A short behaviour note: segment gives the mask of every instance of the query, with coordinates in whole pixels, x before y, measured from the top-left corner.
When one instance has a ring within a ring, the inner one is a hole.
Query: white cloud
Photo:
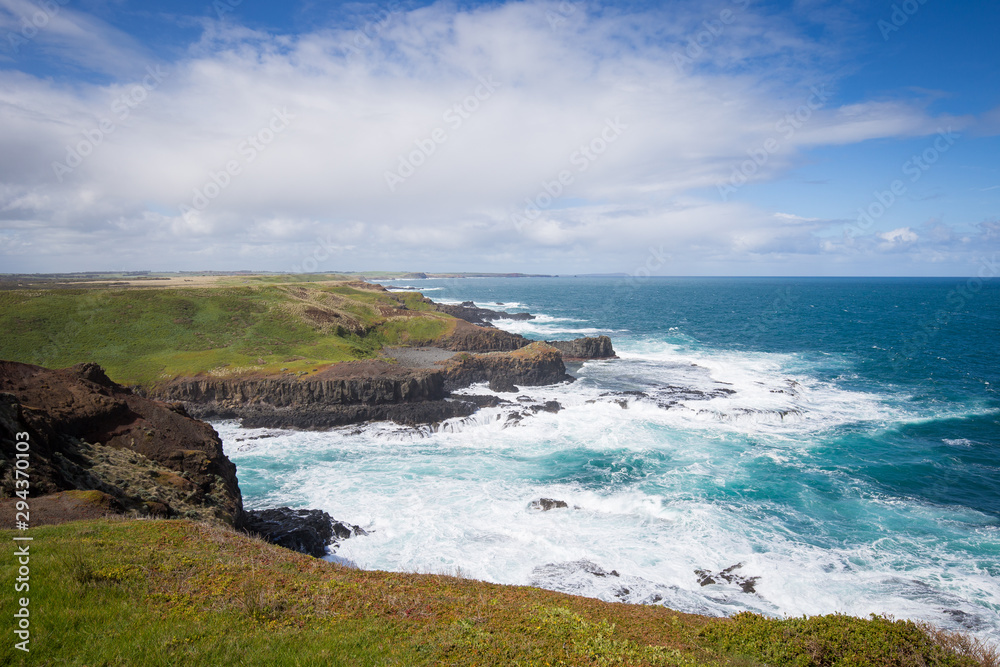
[[[831,55],[784,27],[745,10],[724,39],[708,46],[692,68],[679,68],[672,57],[689,39],[707,11],[696,5],[668,9],[672,23],[611,11],[588,15],[581,4],[554,30],[547,16],[559,3],[526,2],[459,11],[444,2],[389,18],[369,45],[351,50],[358,33],[326,29],[296,36],[273,35],[226,23],[208,22],[202,39],[152,87],[133,66],[112,85],[60,82],[9,70],[0,70],[0,223],[17,242],[7,246],[5,264],[29,246],[37,264],[16,265],[59,267],[58,257],[69,257],[77,268],[106,255],[109,266],[127,255],[143,268],[192,267],[185,254],[198,251],[197,269],[210,257],[222,268],[241,268],[258,256],[264,268],[282,270],[298,264],[320,238],[339,237],[323,268],[363,268],[362,263],[405,257],[413,267],[444,249],[464,249],[463,262],[482,256],[550,260],[564,249],[567,263],[597,257],[615,269],[663,238],[720,257],[743,253],[819,253],[824,248],[813,236],[822,221],[696,197],[692,193],[727,180],[750,151],[775,138],[781,146],[750,180],[768,180],[795,163],[807,147],[934,133],[940,122],[915,106],[870,102],[832,109],[817,103],[794,131],[779,123],[814,98],[814,91],[803,83],[819,76],[811,64]],[[148,65],[131,39],[92,19],[66,10],[45,40],[102,71],[112,71],[124,59]],[[559,180],[561,171],[570,176],[561,189],[565,199],[518,233],[510,218]],[[385,173],[399,170],[401,159],[422,163],[390,192]],[[196,202],[195,191],[216,193],[203,210],[182,218],[179,207]],[[906,227],[882,236],[891,245],[917,240]],[[75,151],[90,153],[68,173],[53,172]],[[768,64],[725,75],[716,68],[739,61]],[[286,129],[273,131],[275,109],[290,116]],[[623,128],[612,143],[605,129],[616,119]],[[21,0],[0,0],[8,10]]]
[[[918,234],[908,227],[903,227],[886,232],[877,234],[878,237],[884,239],[889,245],[894,245],[912,243],[918,240]]]

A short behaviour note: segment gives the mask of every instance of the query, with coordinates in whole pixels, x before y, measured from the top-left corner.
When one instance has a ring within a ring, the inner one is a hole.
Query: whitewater
[[[875,613],[926,621],[995,641],[1000,634],[1000,406],[996,393],[1000,297],[990,284],[917,346],[922,323],[945,307],[956,280],[652,279],[640,282],[611,278],[546,279],[408,280],[397,286],[425,290],[438,302],[474,301],[478,307],[536,314],[532,321],[497,320],[498,327],[542,341],[609,334],[619,358],[567,365],[576,382],[497,395],[515,404],[481,410],[471,417],[418,428],[380,422],[319,432],[241,428],[238,422],[216,422],[227,454],[236,464],[246,507],[318,507],[371,533],[342,543],[333,559],[367,569],[454,574],[506,584],[526,584],[613,601],[662,605],[682,611],[722,616],[746,609],[778,617],[839,612],[861,616]],[[518,404],[558,401],[561,411],[531,413]],[[540,497],[564,501],[568,507],[541,511],[530,506]],[[459,393],[492,394],[481,384]]]

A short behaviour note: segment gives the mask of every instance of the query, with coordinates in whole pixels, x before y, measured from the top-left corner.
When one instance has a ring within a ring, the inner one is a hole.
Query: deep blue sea
[[[431,430],[376,424],[317,433],[241,428],[234,422],[216,424],[239,474],[247,507],[283,505],[315,507],[374,531],[367,537],[347,540],[336,554],[364,568],[460,574],[496,582],[533,585],[615,601],[660,604],[684,611],[721,615],[747,609],[777,616],[842,612],[857,615],[880,613],[932,622],[995,640],[1000,633],[1000,284],[973,279],[609,278],[398,280],[387,287],[416,287],[433,299],[538,315],[531,321],[498,320],[497,326],[536,339],[569,339],[586,335],[609,334],[620,358],[569,367],[577,382],[553,387],[523,387],[520,396],[559,401],[563,410],[509,422],[500,407]],[[733,566],[741,579],[702,585],[695,570],[717,572]],[[543,512],[529,509],[530,501],[541,497],[565,500],[571,508]],[[757,577],[750,593],[738,584]],[[481,385],[466,393],[490,393]]]

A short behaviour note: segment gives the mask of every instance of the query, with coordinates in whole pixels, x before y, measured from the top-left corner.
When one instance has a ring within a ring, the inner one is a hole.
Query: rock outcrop
[[[331,553],[335,550],[341,540],[356,536],[367,535],[367,532],[358,526],[335,520],[325,511],[314,509],[293,509],[285,507],[263,510],[246,510],[243,528],[246,532],[259,535],[267,541],[289,549],[317,557],[326,555],[328,547]]]
[[[486,328],[471,324],[463,320],[459,320],[450,336],[439,343],[444,348],[458,352],[469,352],[478,353],[504,351],[508,352],[516,350],[531,344],[531,340],[517,334],[494,328]]]
[[[582,360],[616,358],[611,339],[607,335],[597,337],[584,337],[569,341],[548,341],[548,343],[559,350],[566,361],[578,361]]]
[[[399,424],[413,426],[439,423],[452,418],[471,416],[481,405],[463,397],[453,399],[393,404],[368,405],[364,404],[346,405],[303,404],[278,408],[262,403],[247,406],[220,409],[214,404],[200,406],[192,404],[190,408],[193,414],[204,419],[239,419],[245,428],[292,428],[308,430],[324,430],[336,427],[373,421],[392,421]]]
[[[0,484],[4,496],[11,496],[15,486],[13,469],[19,432],[28,434],[32,496],[71,490],[99,491],[111,497],[120,509],[151,515],[184,517],[239,525],[242,520],[242,502],[234,464],[225,456],[219,437],[211,426],[191,418],[179,404],[173,405],[145,398],[111,381],[97,364],[81,364],[67,369],[53,370],[27,364],[0,361],[0,454],[7,472]]]
[[[445,372],[445,387],[450,390],[464,387],[477,382],[487,382],[507,390],[511,386],[540,386],[575,381],[566,371],[562,356],[557,349],[543,342],[535,342],[515,351],[506,353],[464,354],[457,355],[449,362]]]
[[[433,401],[445,398],[444,379],[440,373],[419,369],[409,369],[381,361],[360,361],[337,364],[318,374],[302,378],[293,376],[249,378],[222,378],[204,377],[182,378],[154,390],[154,394],[161,399],[203,405],[214,404],[219,410],[265,404],[276,408],[307,405],[377,405]]]
[[[545,511],[562,508],[567,508],[570,506],[565,501],[547,498],[540,498],[532,501],[529,505],[530,509]]]
[[[557,349],[540,342],[530,343],[511,352],[492,352],[480,354],[461,353],[432,368],[417,368],[380,361],[349,362],[335,365],[315,375],[306,377],[219,378],[201,377],[178,379],[154,390],[154,396],[164,400],[182,402],[191,415],[205,419],[241,419],[245,427],[287,427],[309,429],[322,429],[362,422],[387,420],[407,425],[431,424],[473,414],[481,405],[470,397],[452,396],[448,392],[480,382],[489,383],[496,391],[517,391],[517,386],[537,386],[572,381]]]

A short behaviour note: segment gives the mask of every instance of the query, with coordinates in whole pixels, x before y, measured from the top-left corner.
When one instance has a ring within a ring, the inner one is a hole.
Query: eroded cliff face
[[[372,361],[338,364],[317,375],[301,378],[292,376],[260,378],[217,378],[205,377],[181,378],[155,390],[155,396],[167,400],[200,403],[215,403],[221,408],[265,404],[275,407],[286,407],[309,404],[326,405],[376,405],[439,400],[446,396],[443,379],[439,373],[401,369],[385,362]]]
[[[534,342],[513,352],[499,352],[480,354],[460,354],[452,359],[445,372],[445,385],[450,391],[479,382],[488,382],[493,389],[500,391],[513,391],[513,386],[540,386],[575,381],[567,374],[562,356],[558,349],[544,342]]]
[[[520,335],[494,328],[486,328],[474,325],[460,319],[450,337],[441,342],[441,346],[449,350],[460,352],[480,353],[502,351],[507,352],[514,351],[529,345],[532,341]]]
[[[470,416],[481,404],[467,397],[450,397],[449,392],[481,381],[505,391],[516,385],[536,386],[572,381],[557,349],[539,341],[509,352],[491,352],[480,354],[460,353],[433,368],[415,368],[379,361],[352,362],[334,365],[315,375],[299,378],[295,376],[255,378],[181,378],[154,390],[159,399],[183,402],[190,414],[204,419],[239,418],[245,427],[285,427],[321,429],[369,421],[388,420],[409,425],[436,423],[452,418]]]
[[[548,341],[549,345],[558,349],[562,354],[565,360],[575,361],[597,359],[617,358],[617,356],[613,348],[611,339],[607,336],[577,338],[571,341]]]
[[[145,514],[194,518],[239,525],[242,520],[242,502],[234,465],[224,454],[221,441],[212,427],[188,416],[183,407],[144,398],[112,382],[96,364],[81,364],[68,369],[52,370],[26,364],[0,361],[0,454],[9,472],[15,459],[16,433],[28,433],[32,495],[77,489],[100,491],[112,497],[120,508]],[[3,495],[8,498],[14,489],[14,476],[8,472],[2,480]]]

